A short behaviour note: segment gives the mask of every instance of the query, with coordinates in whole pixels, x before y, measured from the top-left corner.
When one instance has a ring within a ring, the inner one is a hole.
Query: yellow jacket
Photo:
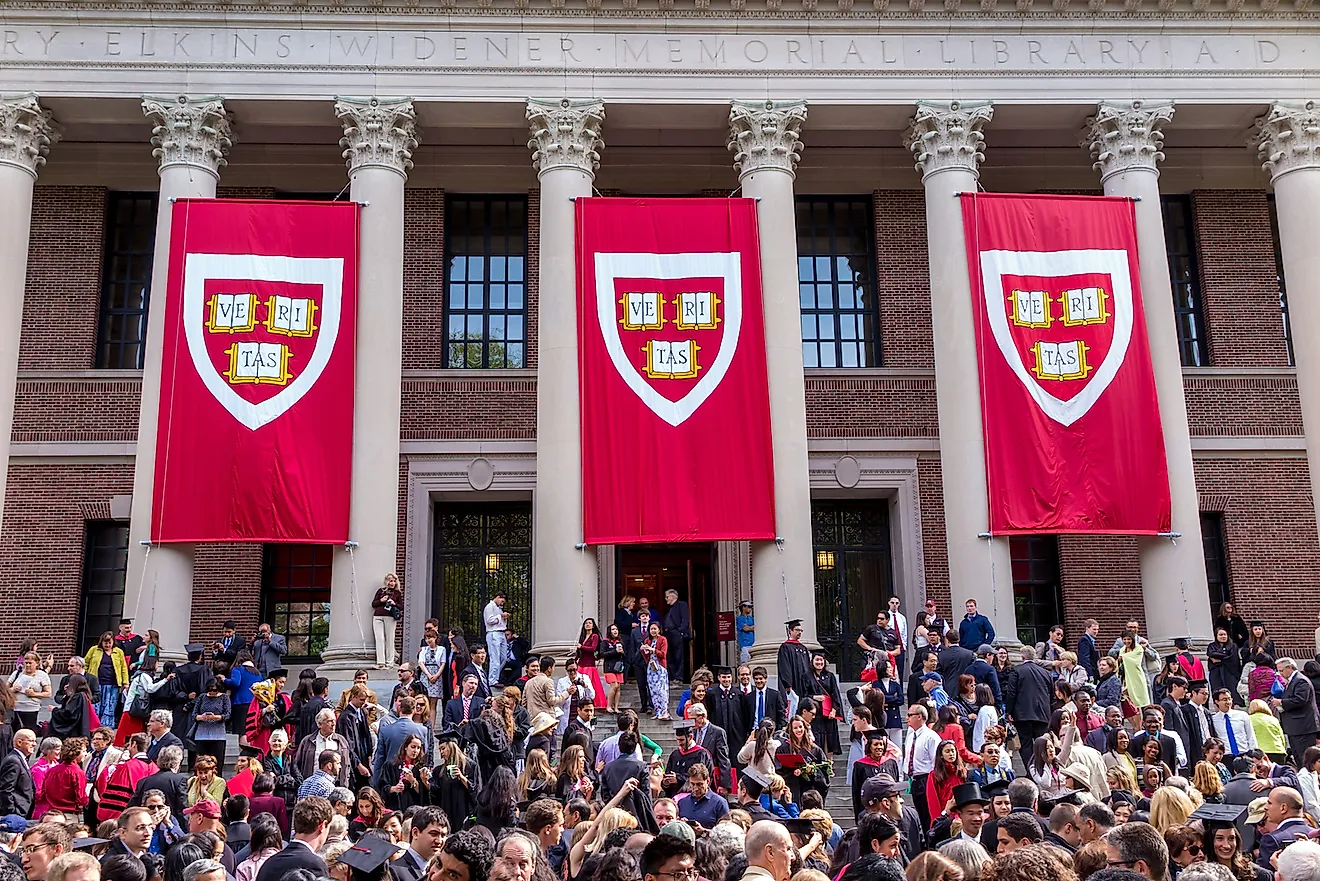
[[[116,675],[117,685],[121,687],[127,687],[129,679],[127,663],[123,650],[117,646],[112,649],[112,661]],[[92,647],[87,653],[84,659],[86,668],[86,675],[94,680],[97,676],[103,656],[102,650],[99,644]]]

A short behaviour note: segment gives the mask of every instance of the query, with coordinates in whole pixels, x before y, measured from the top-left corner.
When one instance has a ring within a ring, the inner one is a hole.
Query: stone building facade
[[[0,631],[7,645],[29,635],[59,654],[83,645],[122,613],[160,631],[168,649],[211,637],[230,616],[248,633],[263,619],[289,632],[297,656],[343,672],[370,658],[369,600],[385,571],[398,570],[408,594],[402,646],[415,646],[427,616],[469,626],[497,586],[516,597],[514,622],[541,648],[567,651],[586,615],[609,621],[623,593],[656,596],[673,585],[694,605],[696,661],[728,657],[716,620],[742,597],[756,600],[759,656],[771,652],[790,613],[848,666],[849,642],[892,592],[911,616],[929,595],[947,615],[975,596],[1004,639],[1039,639],[1058,620],[1074,641],[1089,616],[1111,637],[1132,617],[1157,641],[1209,638],[1212,604],[1230,598],[1246,616],[1264,618],[1289,651],[1311,655],[1319,552],[1309,455],[1320,443],[1320,63],[1320,16],[1307,0],[947,0],[943,3],[836,0],[382,0],[339,3],[0,0],[0,457],[8,457],[0,540]],[[172,198],[348,198],[364,203],[351,532],[356,548],[146,545],[161,364],[157,347]],[[758,198],[781,543],[581,548],[572,199],[592,195],[746,195]],[[967,273],[957,192],[986,191],[1102,193],[1136,198],[1145,301],[1179,538],[1076,537],[985,538],[985,475]]]

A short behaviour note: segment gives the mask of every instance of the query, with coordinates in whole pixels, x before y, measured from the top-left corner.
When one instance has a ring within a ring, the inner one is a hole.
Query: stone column
[[[1274,189],[1283,266],[1279,268],[1286,281],[1290,324],[1294,346],[1297,383],[1311,471],[1313,499],[1320,499],[1320,249],[1316,248],[1320,229],[1320,101],[1275,101],[1267,115],[1258,118],[1252,144],[1265,170],[1270,173]]]
[[[778,648],[785,638],[784,621],[791,617],[803,619],[803,642],[816,643],[816,618],[800,308],[799,303],[794,189],[795,169],[802,146],[799,133],[808,113],[805,101],[733,101],[730,113],[728,147],[734,154],[743,196],[757,200],[773,454],[777,541],[751,543],[753,593],[758,624],[751,662],[765,664],[773,671]]]
[[[988,495],[976,341],[960,193],[976,191],[985,150],[982,129],[994,116],[991,101],[920,101],[904,141],[916,159],[916,168],[922,175],[925,194],[942,484],[953,623],[962,618],[967,599],[976,599],[979,611],[991,619],[999,643],[1018,643],[1009,544],[1006,537],[982,538],[989,530]]]
[[[374,666],[375,654],[371,601],[386,574],[396,570],[398,545],[403,286],[403,218],[404,188],[413,150],[417,145],[414,108],[411,99],[341,98],[335,102],[335,113],[345,129],[341,144],[350,174],[350,199],[361,204],[358,294],[349,547],[336,549],[333,562],[329,643],[323,654],[325,676],[338,679],[355,668]],[[404,592],[429,590],[429,585],[404,584]],[[393,664],[394,646],[387,657]]]
[[[167,273],[172,233],[171,220],[175,200],[185,198],[215,198],[219,172],[233,140],[230,118],[220,97],[144,97],[143,112],[155,124],[152,133],[153,155],[159,160],[160,188],[152,272],[132,501],[124,615],[133,618],[137,633],[155,628],[160,634],[164,657],[182,657],[190,636],[194,548],[186,544],[144,545],[149,538],[153,502],[161,374]]]
[[[59,130],[50,113],[42,108],[36,94],[28,94],[6,97],[0,95],[0,205],[7,206],[0,213],[0,520],[3,513],[14,404],[34,187],[39,169],[44,165],[49,146],[59,139]]]
[[[534,499],[532,640],[536,651],[550,653],[562,661],[575,646],[582,619],[598,609],[598,555],[583,544],[583,525],[575,254],[575,199],[590,197],[602,142],[600,134],[605,112],[603,103],[595,99],[565,100],[528,99],[526,113],[531,136],[528,144],[540,181],[540,236],[537,371],[537,472]]]
[[[1134,197],[1141,287],[1162,427],[1172,503],[1172,531],[1181,535],[1176,539],[1151,537],[1140,539],[1140,559],[1148,636],[1158,649],[1168,648],[1176,637],[1191,637],[1195,644],[1206,644],[1212,636],[1199,507],[1193,464],[1160,198],[1158,162],[1164,159],[1162,126],[1174,116],[1172,101],[1102,101],[1084,129],[1083,142],[1090,150],[1107,196]]]

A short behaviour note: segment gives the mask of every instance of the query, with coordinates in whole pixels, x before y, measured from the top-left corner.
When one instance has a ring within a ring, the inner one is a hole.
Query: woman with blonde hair
[[[398,576],[391,571],[385,575],[381,586],[372,598],[373,631],[376,653],[376,668],[383,669],[390,665],[394,659],[395,632],[397,623],[403,616],[403,607],[402,587]]]
[[[1195,808],[1190,797],[1175,787],[1166,785],[1157,788],[1150,798],[1149,824],[1162,834],[1174,826],[1185,825]]]
[[[1192,785],[1197,792],[1199,792],[1205,802],[1215,804],[1223,804],[1223,782],[1217,770],[1208,761],[1198,761],[1193,771]]]
[[[453,734],[445,734],[439,745],[439,761],[430,775],[430,803],[444,810],[454,829],[462,828],[463,824],[475,811],[475,800],[467,774],[468,760]]]
[[[573,744],[562,752],[557,769],[557,780],[553,796],[563,803],[572,798],[579,797],[589,800],[594,792],[594,785],[588,776],[584,749],[579,744]]]
[[[556,784],[556,776],[548,760],[546,752],[540,749],[531,749],[527,754],[524,768],[517,781],[523,800],[531,802],[541,797],[549,796]]]
[[[1279,721],[1274,715],[1268,703],[1262,699],[1254,699],[1249,704],[1248,713],[1257,742],[1258,748],[1269,755],[1277,763],[1287,762],[1285,738]]]
[[[937,851],[933,850],[928,850],[919,854],[908,866],[905,873],[907,881],[965,881],[965,874],[960,866]]]

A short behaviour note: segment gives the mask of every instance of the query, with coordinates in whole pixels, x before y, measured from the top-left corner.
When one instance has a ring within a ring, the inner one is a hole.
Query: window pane
[[[1161,197],[1167,253],[1173,291],[1175,319],[1182,362],[1183,366],[1203,366],[1209,363],[1196,253],[1195,233],[1190,195],[1168,195]]]
[[[1223,513],[1202,513],[1200,517],[1203,542],[1203,548],[1212,618],[1218,616],[1221,604],[1232,601],[1230,588],[1224,536]]]
[[[157,193],[114,192],[109,195],[106,210],[106,230],[102,260],[101,302],[98,329],[97,366],[105,368],[141,368],[144,348],[139,343],[144,338],[154,247]]]
[[[328,614],[330,598],[330,580],[333,552],[329,545],[266,545],[263,555],[262,591],[262,617],[277,632],[286,636],[289,649],[284,662],[311,663],[319,661],[321,653],[328,643]]]
[[[1010,538],[1010,547],[1015,606],[1018,628],[1017,638],[1024,643],[1034,645],[1045,640],[1052,625],[1063,621],[1062,597],[1057,537],[1045,535]]]
[[[85,653],[96,641],[101,633],[116,630],[123,608],[128,546],[128,525],[120,521],[93,521],[86,524],[78,640],[80,653]]]
[[[797,221],[799,285],[804,345],[804,365],[810,367],[869,367],[881,364],[874,328],[876,318],[874,229],[871,198],[859,197],[804,197],[797,199]],[[807,341],[821,341],[818,346]]]
[[[522,328],[526,312],[524,281],[525,277],[527,208],[525,196],[451,196],[446,202],[445,247],[449,270],[446,277],[449,345],[446,366],[453,368],[494,368],[523,366],[523,346],[511,344],[525,340]],[[466,345],[453,345],[461,339]]]

